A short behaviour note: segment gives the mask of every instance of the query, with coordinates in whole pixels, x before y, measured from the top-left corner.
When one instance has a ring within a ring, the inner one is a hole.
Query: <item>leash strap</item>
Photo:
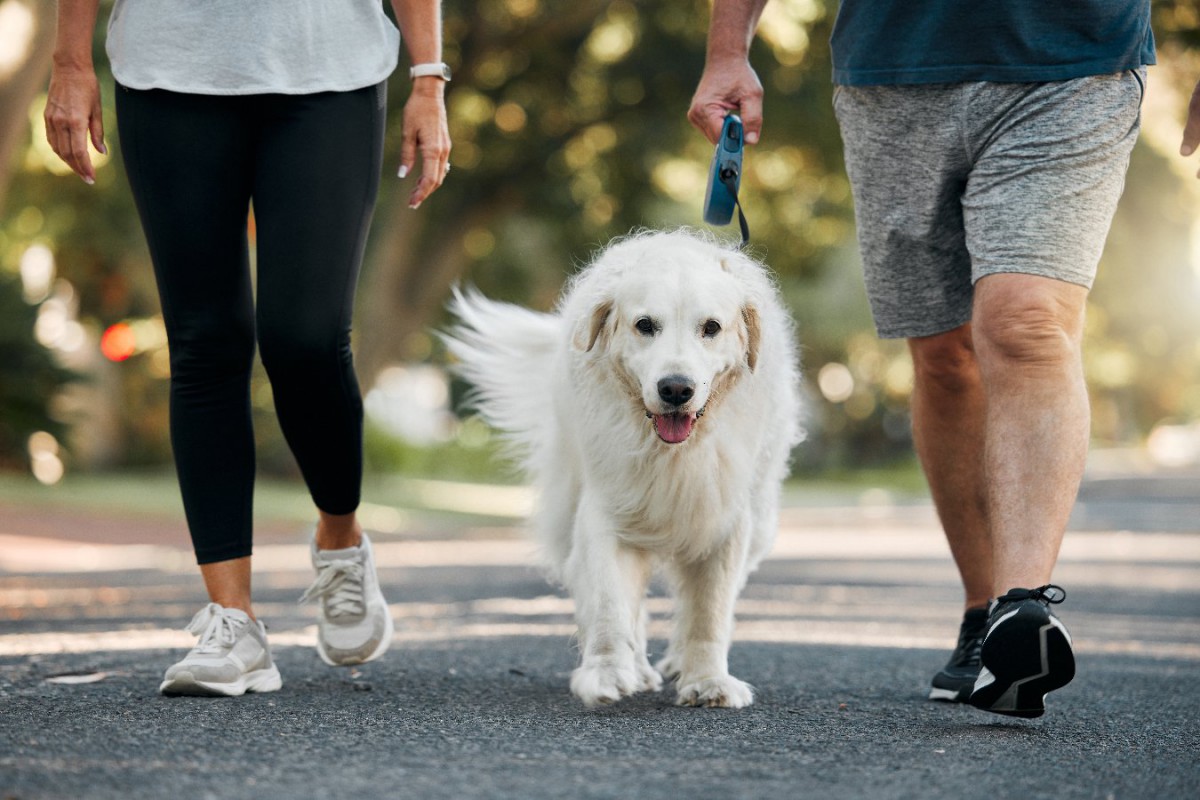
[[[719,178],[734,200],[737,208],[739,225],[742,239],[741,248],[743,249],[748,246],[750,239],[748,224],[738,197],[737,189],[739,173],[735,165],[730,165],[720,169]]]

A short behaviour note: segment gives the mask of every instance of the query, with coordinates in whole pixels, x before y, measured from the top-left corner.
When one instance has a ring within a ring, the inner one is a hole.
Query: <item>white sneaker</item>
[[[301,597],[299,602],[320,599],[317,650],[323,661],[332,666],[361,664],[378,658],[389,648],[394,630],[393,621],[379,586],[370,541],[364,532],[361,544],[357,547],[337,550],[318,550],[314,536],[311,546],[311,555],[317,578]]]
[[[215,603],[210,603],[196,614],[187,627],[188,631],[199,636],[199,642],[183,659],[168,669],[159,690],[164,695],[239,696],[247,692],[269,692],[281,689],[281,676],[272,660],[264,626],[241,610],[225,608]]]

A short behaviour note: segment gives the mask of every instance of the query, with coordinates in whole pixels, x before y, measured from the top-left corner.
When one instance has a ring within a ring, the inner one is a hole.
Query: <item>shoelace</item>
[[[324,599],[327,617],[332,618],[347,616],[362,616],[365,612],[363,579],[364,571],[361,562],[340,559],[331,561],[321,567],[315,581],[300,598],[301,603],[317,599]]]
[[[1038,600],[1046,604],[1061,604],[1065,599],[1066,595],[1065,590],[1056,585],[1048,584],[1031,590],[1023,589],[1013,589],[1003,596],[996,599],[999,604],[1030,599]]]
[[[974,626],[969,628],[964,625],[960,630],[960,638],[955,652],[961,656],[955,663],[964,666],[976,666],[982,663],[981,658],[985,628]]]
[[[218,653],[233,646],[246,622],[227,615],[223,607],[215,603],[210,603],[195,615],[187,627],[187,631],[199,637],[199,641],[192,652],[206,654]]]

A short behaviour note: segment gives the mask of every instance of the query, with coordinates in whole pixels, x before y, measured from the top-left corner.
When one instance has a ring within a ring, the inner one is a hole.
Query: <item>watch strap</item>
[[[409,71],[410,79],[414,79],[418,77],[438,77],[448,82],[451,80],[451,72],[449,66],[442,62],[436,62],[434,63],[425,63],[413,65]]]

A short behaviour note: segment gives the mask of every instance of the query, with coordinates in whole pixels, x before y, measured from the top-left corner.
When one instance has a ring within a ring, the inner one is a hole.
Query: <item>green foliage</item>
[[[445,443],[432,445],[416,445],[401,440],[368,423],[364,432],[364,447],[365,465],[368,471],[378,474],[391,473],[422,476],[427,478],[495,483],[510,483],[518,481],[518,477],[502,454],[502,447],[479,422],[472,420],[465,424],[468,435],[461,435]]]
[[[55,418],[51,412],[54,399],[65,385],[78,377],[58,364],[54,355],[32,337],[38,308],[25,302],[19,281],[0,271],[0,412],[0,468],[26,468],[29,462],[26,445],[31,434],[43,430],[62,442],[67,431],[66,421]]]
[[[1194,0],[1152,0],[1152,25],[1158,44],[1187,49],[1200,48],[1200,8]]]
[[[466,279],[493,296],[544,309],[551,307],[564,281],[608,239],[636,228],[698,224],[710,146],[685,120],[686,110],[703,65],[709,0],[444,0],[446,59],[456,70],[447,94],[455,171],[416,216],[404,206],[412,181],[384,180],[359,296],[383,304],[383,314],[359,318],[357,338],[388,344],[387,359],[439,357],[424,330],[440,323],[448,284]],[[805,471],[892,463],[910,458],[906,410],[911,382],[905,345],[875,339],[864,295],[854,237],[852,203],[832,108],[828,38],[836,6],[834,0],[775,0],[768,4],[751,56],[765,89],[764,139],[748,153],[742,191],[757,253],[772,267],[797,322],[810,389],[810,440],[797,452]],[[1086,349],[1098,436],[1107,441],[1132,444],[1163,418],[1200,418],[1200,326],[1188,239],[1197,207],[1161,150],[1139,144],[1093,297]],[[112,157],[100,167],[95,188],[49,171],[55,163],[36,129],[9,191],[0,233],[0,274],[14,271],[21,254],[33,242],[51,246],[61,275],[75,286],[82,324],[95,334],[115,322],[158,315],[152,270],[122,171],[101,23],[94,48],[104,92],[106,135]],[[123,463],[153,463],[165,460],[167,448],[165,353],[147,351],[116,365],[119,437]],[[490,478],[487,452],[457,443],[429,452],[393,442],[373,431],[366,450],[372,467]],[[1200,46],[1200,18],[1192,0],[1155,0],[1154,25],[1165,63],[1151,80],[1173,81],[1180,90]],[[259,371],[252,386],[260,461],[270,473],[295,474],[273,417],[269,388]],[[401,113],[409,83],[401,74],[391,81],[387,146],[389,177],[400,149]],[[854,391],[838,403],[825,400],[815,386],[822,368],[832,364],[850,371]],[[29,325],[6,316],[0,324],[14,327],[34,353]],[[21,416],[0,396],[2,425]],[[400,261],[412,268],[400,280],[388,280]],[[7,392],[10,368],[0,362]],[[399,334],[384,328],[403,322]]]

